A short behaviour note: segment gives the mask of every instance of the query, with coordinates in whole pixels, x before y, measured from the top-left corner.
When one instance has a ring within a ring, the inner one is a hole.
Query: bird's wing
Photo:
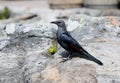
[[[73,38],[67,33],[63,33],[61,36],[61,40],[68,45],[69,45],[69,47],[77,51],[83,51],[84,50],[77,41]]]

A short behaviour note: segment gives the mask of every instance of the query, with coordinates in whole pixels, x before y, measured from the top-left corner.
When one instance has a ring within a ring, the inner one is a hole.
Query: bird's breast
[[[60,47],[63,47],[65,50],[70,51],[70,49],[68,45],[69,44],[67,44],[63,41],[62,41],[60,37],[57,37],[57,39],[58,43],[62,46]]]

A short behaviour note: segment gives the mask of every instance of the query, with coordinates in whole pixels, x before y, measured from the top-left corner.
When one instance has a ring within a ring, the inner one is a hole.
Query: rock
[[[1,50],[5,47],[10,43],[9,38],[6,33],[6,32],[1,29],[0,30],[0,50]]]
[[[3,83],[23,83],[22,76],[20,72],[21,72],[21,66],[22,65],[19,63],[23,61],[22,57],[19,57],[14,54],[8,53],[0,53],[0,82]]]
[[[28,24],[24,26],[27,27],[23,29],[23,33],[26,33],[27,32],[29,36],[34,36],[47,37],[51,38],[55,37],[55,33],[53,32],[56,32],[56,28],[52,28],[55,26],[50,26],[50,24],[48,24],[36,22],[37,23],[33,23],[28,25]]]
[[[102,16],[120,16],[120,11],[119,11],[116,9],[112,9],[108,10],[104,10],[101,12],[102,13],[98,15]]]
[[[14,34],[15,32],[15,28],[16,30],[15,25],[16,27],[15,23],[10,23],[12,24],[8,24],[6,27],[6,33],[9,34]]]
[[[103,62],[105,64],[102,66],[100,66],[95,63],[91,61],[76,57],[63,63],[60,63],[61,59],[62,61],[60,54],[65,50],[58,45],[58,49],[57,53],[53,56],[48,53],[48,48],[52,46],[55,41],[56,27],[51,24],[47,23],[44,23],[44,21],[30,22],[20,24],[13,23],[14,27],[14,29],[10,31],[10,24],[6,26],[5,31],[4,29],[0,30],[0,31],[2,35],[0,38],[0,44],[4,46],[0,48],[2,48],[0,52],[0,77],[1,83],[86,83],[84,82],[91,83],[119,83],[120,81],[120,67],[119,62],[120,56],[119,58],[120,50],[120,38],[119,17],[109,17],[111,16],[103,17],[93,17],[80,14],[81,15],[74,15],[70,17],[67,24],[68,28],[67,28],[70,33],[87,51],[95,57]],[[9,42],[5,44],[1,41],[7,42]]]
[[[46,23],[39,21],[38,22],[34,22],[30,23],[32,22],[28,23],[20,24],[16,24],[12,23],[7,25],[5,29],[5,30],[7,33],[8,34],[12,34],[16,36],[16,35],[23,34],[24,36],[24,34],[28,36],[32,36],[39,37],[37,36],[42,37],[48,37],[52,38],[55,37],[56,28],[54,26],[50,26],[50,24],[48,23]],[[14,29],[11,29],[12,28]]]
[[[112,9],[102,10],[96,9],[82,8],[76,8],[72,9],[66,9],[62,10],[64,9],[59,10],[61,9],[52,11],[57,14],[56,16],[54,15],[56,17],[59,19],[59,18],[64,19],[65,19],[65,20],[70,18],[72,16],[70,15],[80,14],[84,14],[85,15],[97,17],[102,16],[120,16],[120,12],[119,9]]]
[[[85,0],[84,3],[85,6],[89,8],[95,8],[102,9],[106,9],[115,8],[113,9],[117,8],[118,0],[108,0],[110,1],[106,0],[102,1],[96,0],[95,1],[89,0]],[[108,6],[109,6],[109,7],[108,8]]]
[[[69,28],[74,29],[73,33],[71,33],[74,37],[81,41],[82,40],[98,38],[99,36],[99,38],[102,37],[103,39],[103,37],[107,38],[106,37],[108,38],[110,37],[112,38],[116,38],[118,41],[119,39],[117,38],[119,34],[120,33],[119,22],[119,18],[110,16],[102,17],[92,17],[84,15],[75,15],[71,17],[68,22],[68,25],[74,22],[78,22],[78,25],[77,25],[73,27],[74,26],[69,26]],[[78,33],[75,32],[77,31]]]
[[[102,67],[94,65],[96,69],[95,71],[96,71],[98,83],[106,83],[104,82],[113,83],[111,82],[115,81],[115,83],[119,83],[120,81],[120,76],[119,72],[120,72],[119,64],[120,56],[119,58],[120,50],[120,35],[119,37],[120,30],[119,26],[120,22],[119,20],[120,18],[118,17],[107,16],[105,17],[92,17],[84,15],[74,15],[73,17],[72,15],[68,22],[68,25],[72,23],[73,22],[78,22],[79,24],[74,27],[72,26],[68,26],[74,29],[71,33],[72,36],[78,41],[79,41],[82,46],[91,54],[103,62],[105,64]]]
[[[6,30],[1,30],[2,33],[3,31],[5,35],[3,36],[1,36],[0,40],[0,44],[4,46],[5,47],[1,49],[0,54],[0,77],[1,83],[36,83],[38,79],[39,81],[40,72],[46,67],[52,56],[50,56],[50,55],[47,50],[48,50],[49,47],[52,46],[54,39],[51,38],[54,38],[54,26],[49,26],[47,23],[46,25],[40,22],[33,22],[35,23],[15,24],[16,23],[8,24],[5,29]],[[4,45],[5,41],[3,42],[2,40],[5,39],[7,44]],[[12,31],[11,28],[14,28]],[[7,38],[9,38],[8,41],[7,40]]]
[[[45,69],[46,70],[42,71],[41,78],[43,78],[43,80],[39,83],[48,83],[46,82],[51,83],[86,83],[84,82],[91,83],[97,83],[96,74],[94,66],[90,65],[86,63],[84,63],[84,60],[81,60],[81,61],[78,59],[76,59],[70,60],[64,63],[60,63],[61,58],[60,60],[60,58],[55,58],[55,59],[51,61]]]
[[[1,50],[7,46],[10,42],[9,40],[3,40],[1,41],[0,42],[0,50]]]
[[[0,40],[7,39],[7,35],[5,31],[1,29],[0,30]]]
[[[68,32],[69,31],[72,31],[79,26],[79,22],[75,21],[73,22],[71,19],[68,24],[70,25],[67,27]],[[72,22],[71,23],[71,21],[72,21]],[[72,27],[72,28],[71,29],[71,27]]]
[[[40,83],[41,78],[42,80],[41,75],[41,70],[42,72],[50,61],[51,60],[50,56],[49,58],[45,56],[49,56],[48,55],[47,53],[31,53],[33,54],[29,54],[28,58],[27,56],[25,63],[24,64],[23,70],[24,68],[24,74],[23,78],[25,83]]]

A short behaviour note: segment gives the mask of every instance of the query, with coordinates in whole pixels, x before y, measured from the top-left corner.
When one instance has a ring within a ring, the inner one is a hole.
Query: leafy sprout
[[[0,19],[4,20],[2,19],[8,19],[10,16],[10,11],[8,7],[3,7],[5,8],[1,11],[0,12]]]

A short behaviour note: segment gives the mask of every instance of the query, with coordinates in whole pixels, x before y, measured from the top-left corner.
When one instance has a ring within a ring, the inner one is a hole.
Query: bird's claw
[[[60,61],[60,63],[65,62],[70,59],[62,59],[62,61]]]
[[[71,59],[72,58],[68,57],[66,58],[62,58],[62,62],[61,60],[60,63],[65,62]]]
[[[67,59],[65,60],[60,61],[60,63],[63,63],[67,61]]]

